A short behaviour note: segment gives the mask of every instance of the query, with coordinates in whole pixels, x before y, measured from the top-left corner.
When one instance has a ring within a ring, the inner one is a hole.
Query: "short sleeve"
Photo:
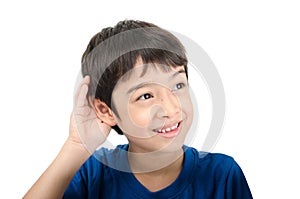
[[[251,199],[253,198],[249,187],[245,177],[241,169],[238,164],[234,161],[233,160],[228,176],[226,184],[227,187],[226,188],[227,192],[226,193],[227,199]]]

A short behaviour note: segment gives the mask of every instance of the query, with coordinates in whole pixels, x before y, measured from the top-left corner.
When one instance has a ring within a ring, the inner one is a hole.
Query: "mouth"
[[[181,125],[181,121],[175,124],[168,125],[160,129],[153,130],[155,131],[153,132],[159,133],[157,134],[165,138],[171,138],[176,137],[179,133],[179,132]]]

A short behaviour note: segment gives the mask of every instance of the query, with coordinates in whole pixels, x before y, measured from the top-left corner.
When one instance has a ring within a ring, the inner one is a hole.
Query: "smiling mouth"
[[[179,122],[175,124],[167,127],[165,127],[161,129],[154,130],[155,132],[164,134],[172,132],[177,130],[180,125],[181,122]]]

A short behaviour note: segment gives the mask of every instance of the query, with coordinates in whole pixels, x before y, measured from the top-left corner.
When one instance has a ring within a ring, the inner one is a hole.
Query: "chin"
[[[185,141],[181,141],[175,140],[174,141],[170,143],[163,146],[159,149],[156,151],[164,152],[168,153],[177,151],[182,149],[184,142]]]

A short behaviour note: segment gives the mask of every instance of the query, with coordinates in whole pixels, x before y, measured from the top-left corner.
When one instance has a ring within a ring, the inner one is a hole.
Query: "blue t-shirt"
[[[79,198],[87,198],[96,199],[100,198],[111,199],[132,199],[136,198],[141,199],[154,199],[166,198],[191,199],[195,198],[208,199],[220,198],[233,199],[247,199],[252,198],[252,196],[243,172],[233,158],[223,154],[205,153],[199,152],[195,149],[190,147],[184,146],[184,158],[182,170],[177,178],[172,184],[165,188],[155,192],[151,192],[147,189],[136,179],[132,173],[121,171],[116,169],[121,163],[128,167],[127,157],[125,152],[128,148],[128,145],[121,145],[113,150],[101,149],[101,152],[89,158],[74,176],[64,195],[64,198],[76,199]]]

